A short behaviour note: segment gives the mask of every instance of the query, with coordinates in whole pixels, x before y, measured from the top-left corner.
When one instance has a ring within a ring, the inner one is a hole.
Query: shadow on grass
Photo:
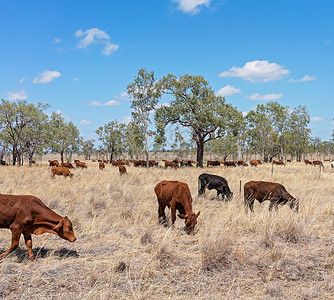
[[[79,255],[76,250],[71,250],[64,248],[57,250],[42,247],[38,247],[33,249],[33,252],[36,258],[37,259],[44,258],[52,256],[59,259],[73,258],[77,258],[80,256]],[[8,256],[12,256],[14,255],[18,258],[17,262],[20,263],[29,259],[28,253],[27,249],[22,248],[18,248],[8,255]],[[0,254],[6,251],[8,249],[0,249]],[[6,258],[5,257],[2,259],[0,259],[0,261]]]

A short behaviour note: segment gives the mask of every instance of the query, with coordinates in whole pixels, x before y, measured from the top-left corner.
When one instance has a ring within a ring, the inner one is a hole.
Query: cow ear
[[[196,219],[200,214],[201,212],[199,211],[196,215]]]
[[[68,217],[63,217],[58,224],[54,227],[53,226],[53,230],[59,230],[63,225],[65,221],[65,219]]]
[[[182,219],[186,219],[188,216],[189,215],[178,214],[178,217]]]

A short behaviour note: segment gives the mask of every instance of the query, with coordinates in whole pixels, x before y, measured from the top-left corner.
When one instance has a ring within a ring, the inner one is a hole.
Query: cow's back
[[[164,180],[156,185],[155,189],[154,189],[158,199],[159,203],[170,206],[169,205],[169,204],[173,197],[178,196],[187,198],[191,197],[190,190],[187,184],[182,182],[176,181],[168,181]]]

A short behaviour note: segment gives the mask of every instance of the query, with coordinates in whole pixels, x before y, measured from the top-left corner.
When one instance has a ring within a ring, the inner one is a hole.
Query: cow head
[[[295,199],[292,199],[291,202],[290,200],[288,205],[290,206],[291,210],[292,209],[296,212],[298,213],[299,211],[299,200]]]
[[[57,232],[58,235],[62,238],[71,242],[73,242],[77,239],[76,238],[74,234],[73,227],[71,222],[65,215],[60,221],[53,229],[53,230]]]
[[[185,219],[186,230],[188,234],[190,234],[194,232],[194,228],[197,223],[197,219],[200,214],[200,210],[197,214],[193,213],[185,215],[181,214],[178,214],[178,217],[182,219]]]

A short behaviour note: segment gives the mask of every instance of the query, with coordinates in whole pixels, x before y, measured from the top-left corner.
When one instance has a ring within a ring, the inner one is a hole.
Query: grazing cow
[[[233,194],[230,190],[226,179],[220,176],[204,173],[198,176],[198,194],[199,196],[204,194],[206,187],[210,190],[214,189],[217,190],[217,201],[218,199],[220,194],[222,195],[222,199],[223,201],[226,196],[226,200],[231,200],[233,196]]]
[[[109,161],[110,160],[105,160],[107,159],[103,160],[103,163],[107,164]]]
[[[176,169],[180,166],[178,164],[172,161],[164,161],[165,165],[165,168],[170,167],[174,168],[175,169]]]
[[[292,162],[292,161],[288,159],[287,162]]]
[[[55,234],[64,239],[73,242],[76,240],[71,221],[66,216],[62,217],[47,207],[39,198],[29,195],[10,195],[0,194],[0,228],[7,228],[11,230],[12,234],[12,240],[10,248],[2,254],[0,255],[0,259],[18,247],[21,234],[23,234],[31,261],[35,259],[32,249],[32,242],[31,235],[34,234],[38,235],[47,232]]]
[[[274,160],[271,162],[275,165],[278,165],[285,166],[284,162],[282,161],[278,161]]]
[[[102,170],[106,167],[105,166],[104,162],[99,162],[99,169]]]
[[[251,160],[250,163],[251,166],[253,166],[257,167],[259,163],[255,160]]]
[[[1,161],[0,165],[7,166],[8,166],[8,163],[6,161],[2,160]]]
[[[80,160],[74,160],[75,165],[77,162],[80,162]]]
[[[61,166],[64,167],[71,169],[72,167],[74,170],[74,166],[70,163],[61,163]]]
[[[187,167],[193,167],[192,162],[193,161],[187,160],[182,160],[180,164],[182,168],[183,166]]]
[[[220,166],[221,162],[219,161],[207,161],[207,167],[212,166]]]
[[[271,211],[274,206],[276,211],[279,205],[283,205],[288,204],[292,210],[293,208],[297,213],[299,209],[299,201],[288,193],[283,185],[277,183],[261,181],[250,181],[244,184],[244,201],[246,208],[246,212],[249,208],[253,213],[254,201],[257,200],[261,203],[266,200],[270,201],[269,211]]]
[[[49,166],[54,167],[52,166],[59,167],[60,165],[58,161],[59,160],[49,160]]]
[[[224,161],[224,166],[229,167],[236,167],[236,165],[234,161]]]
[[[126,174],[127,173],[126,168],[124,165],[120,165],[119,167],[119,171],[120,175]]]
[[[245,161],[241,160],[240,160],[238,161],[237,162],[238,166],[241,166],[245,164]]]
[[[312,162],[314,166],[319,166],[323,168],[324,170],[324,166],[322,162],[323,161],[314,161]]]
[[[55,175],[61,176],[62,175],[66,178],[68,175],[71,179],[74,175],[75,174],[72,174],[68,168],[64,167],[52,167],[51,170],[51,176],[53,179]]]
[[[76,163],[76,167],[79,168],[77,167],[83,168],[87,168],[87,164],[86,166],[85,162],[79,162],[81,161],[77,162]]]
[[[190,191],[188,185],[185,183],[177,181],[168,181],[164,180],[157,184],[154,190],[157,196],[159,207],[159,219],[161,223],[166,223],[165,208],[167,205],[171,210],[171,216],[172,224],[174,224],[176,219],[176,209],[179,212],[178,217],[185,220],[186,229],[188,234],[193,233],[195,225],[197,224],[197,219],[200,213],[200,211],[196,214],[192,212],[192,199]]]
[[[305,164],[313,165],[312,161],[308,160],[304,159],[306,160],[304,160]]]
[[[262,161],[260,160],[256,160],[260,166],[262,163]]]
[[[158,166],[159,163],[155,160],[149,160],[149,167]]]

